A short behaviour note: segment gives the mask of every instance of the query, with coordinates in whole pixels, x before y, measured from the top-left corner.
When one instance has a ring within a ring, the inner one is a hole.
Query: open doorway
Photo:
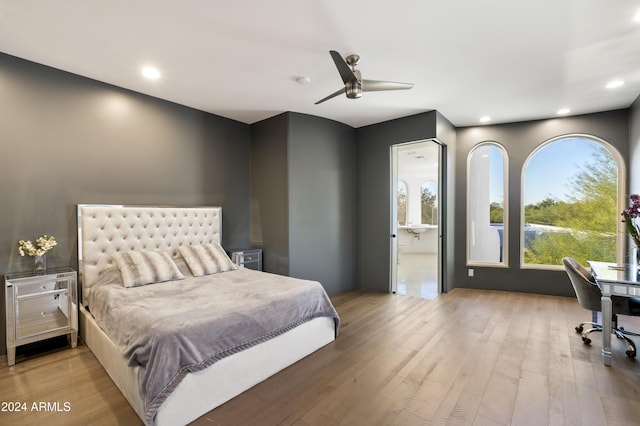
[[[391,199],[392,213],[391,236],[391,286],[394,293],[432,299],[441,292],[441,219],[441,166],[442,146],[435,140],[425,140],[391,146],[392,195]]]

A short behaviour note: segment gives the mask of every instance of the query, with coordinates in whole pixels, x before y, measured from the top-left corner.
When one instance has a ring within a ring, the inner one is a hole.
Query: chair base
[[[640,336],[640,334],[626,330],[622,327],[617,327],[617,321],[614,321],[615,327],[612,328],[612,333],[616,335],[619,339],[623,339],[626,343],[628,348],[625,354],[630,358],[636,358],[637,353],[635,343],[629,338],[626,336]],[[603,332],[601,324],[593,322],[584,322],[575,327],[576,332],[581,334],[582,339],[585,344],[590,344],[592,340],[588,337],[591,332]],[[583,328],[588,324],[593,327],[585,330],[586,329]]]

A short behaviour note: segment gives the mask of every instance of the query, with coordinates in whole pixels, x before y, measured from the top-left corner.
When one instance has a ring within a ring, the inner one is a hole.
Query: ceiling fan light
[[[346,94],[347,98],[351,99],[360,98],[362,95],[362,82],[358,80],[353,81],[349,82],[345,85],[346,90]]]

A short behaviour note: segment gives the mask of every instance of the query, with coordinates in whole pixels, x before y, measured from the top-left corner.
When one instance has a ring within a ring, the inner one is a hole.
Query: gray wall
[[[356,282],[355,262],[356,242],[355,214],[356,210],[356,175],[355,170],[356,156],[355,129],[341,123],[303,114],[289,113],[289,154],[288,158],[289,180],[289,219],[290,276],[319,280],[330,295],[355,288]]]
[[[625,159],[629,159],[629,143],[628,110],[619,110],[609,112],[562,118],[487,126],[459,128],[457,132],[457,155],[456,164],[457,174],[456,193],[460,195],[457,199],[455,214],[456,229],[455,248],[455,286],[460,287],[516,291],[554,295],[573,296],[574,292],[564,271],[520,269],[521,185],[521,172],[525,161],[532,151],[542,143],[556,136],[579,133],[596,136],[606,141],[615,147]],[[467,276],[466,258],[466,198],[467,169],[466,165],[468,154],[472,147],[483,141],[497,141],[505,147],[509,157],[509,237],[508,244],[509,268],[491,268],[474,266],[475,275],[472,279]]]
[[[285,113],[252,125],[251,142],[252,175],[251,201],[252,243],[263,248],[265,271],[320,281],[330,295],[355,288],[355,192],[355,130],[349,126],[326,119],[295,113]]]
[[[281,114],[275,117],[251,125],[251,240],[252,246],[263,248],[263,269],[268,272],[286,275],[289,273],[289,241],[288,144],[288,114]]]
[[[6,55],[0,53],[0,200],[0,274],[33,268],[31,258],[18,256],[17,244],[20,239],[33,239],[45,233],[56,236],[59,245],[49,256],[49,266],[77,266],[76,203],[162,204],[167,205],[222,205],[224,215],[223,242],[226,246],[249,245],[249,223],[250,129],[248,125],[145,96]],[[1,292],[0,349],[5,350],[4,292]]]
[[[390,292],[390,226],[391,220],[390,197],[390,147],[395,144],[435,138],[438,115],[435,111],[420,114],[368,126],[357,129],[357,148],[358,152],[357,165],[357,210],[357,273],[358,287],[363,289],[382,292]]]
[[[446,178],[444,189],[446,200],[441,212],[442,222],[441,227],[443,236],[442,240],[443,258],[443,262],[442,285],[445,292],[455,287],[455,243],[456,223],[453,219],[456,206],[457,195],[455,190],[457,181],[456,162],[456,156],[457,136],[455,127],[443,116],[437,112],[436,121],[436,136],[437,140],[444,144],[443,153],[444,159],[441,166],[445,168],[443,174]]]

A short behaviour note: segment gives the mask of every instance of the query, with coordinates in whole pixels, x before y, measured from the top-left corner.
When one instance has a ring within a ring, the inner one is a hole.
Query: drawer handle
[[[46,314],[46,312],[41,312],[41,316],[45,316]]]
[[[44,285],[43,285],[40,287],[44,290],[45,290],[48,288]]]

